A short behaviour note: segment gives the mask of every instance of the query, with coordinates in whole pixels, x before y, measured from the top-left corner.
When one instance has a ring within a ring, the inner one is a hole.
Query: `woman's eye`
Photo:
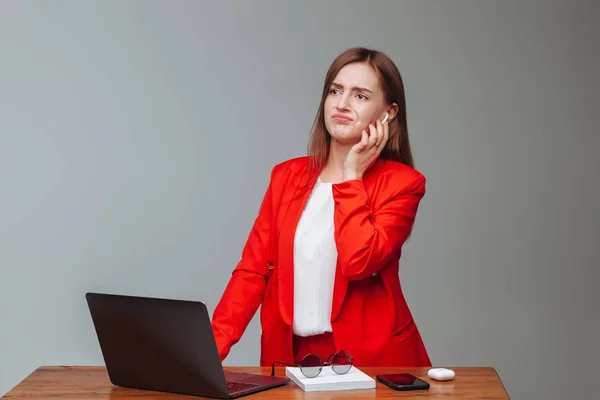
[[[335,94],[339,93],[339,90],[335,89],[331,89],[330,92],[331,94]]]
[[[358,97],[362,100],[368,100],[368,99],[365,95],[361,94],[358,94]]]

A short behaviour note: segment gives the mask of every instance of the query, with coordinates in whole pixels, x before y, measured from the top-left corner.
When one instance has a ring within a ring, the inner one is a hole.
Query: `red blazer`
[[[333,184],[335,240],[339,252],[334,285],[331,320],[335,345],[338,350],[347,350],[355,359],[355,366],[431,366],[431,362],[403,294],[399,278],[399,262],[402,245],[410,233],[420,201],[425,193],[425,177],[417,171],[401,163],[379,159],[364,175],[362,180],[354,180]],[[273,168],[269,184],[258,214],[243,250],[241,259],[235,269],[213,314],[212,325],[221,361],[229,354],[231,347],[239,341],[247,326],[261,304],[260,320],[262,326],[260,366],[270,366],[274,360],[293,364],[292,330],[294,294],[293,273],[293,250],[295,229],[312,188],[301,189],[308,176],[308,156],[285,161]]]

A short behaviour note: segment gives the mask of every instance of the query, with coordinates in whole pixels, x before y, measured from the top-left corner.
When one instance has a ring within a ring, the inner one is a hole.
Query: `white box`
[[[308,378],[304,376],[298,367],[286,367],[286,375],[295,383],[306,392],[313,391],[353,390],[362,389],[373,389],[377,386],[375,380],[354,366],[345,374],[340,375],[333,371],[330,366],[326,366],[316,378]]]

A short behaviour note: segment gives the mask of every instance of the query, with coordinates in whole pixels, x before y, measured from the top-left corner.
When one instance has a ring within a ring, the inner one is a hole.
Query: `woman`
[[[213,329],[221,360],[225,359],[233,345],[237,343],[259,307],[262,328],[260,365],[270,367],[274,361],[297,365],[306,354],[315,353],[324,361],[338,350],[350,352],[356,366],[431,366],[430,360],[404,297],[399,280],[399,261],[403,244],[410,234],[419,203],[425,192],[425,177],[414,169],[407,129],[403,81],[393,62],[384,53],[364,48],[352,48],[339,55],[332,64],[326,76],[322,97],[311,136],[308,156],[289,160],[274,167],[262,204],[239,261],[213,314]]]

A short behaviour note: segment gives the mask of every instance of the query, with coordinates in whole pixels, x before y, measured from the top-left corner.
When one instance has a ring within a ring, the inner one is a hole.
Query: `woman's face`
[[[360,141],[363,129],[368,131],[368,124],[376,122],[377,118],[381,119],[385,116],[386,104],[383,92],[380,87],[377,74],[371,66],[365,63],[352,63],[343,67],[334,79],[330,88],[324,104],[324,115],[326,127],[333,140],[343,144],[354,144]]]

